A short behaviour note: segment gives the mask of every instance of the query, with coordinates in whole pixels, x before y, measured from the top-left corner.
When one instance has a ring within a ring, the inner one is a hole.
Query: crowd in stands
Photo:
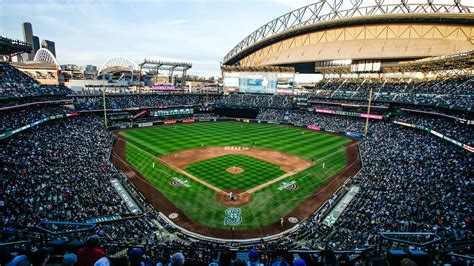
[[[395,120],[409,123],[425,127],[433,130],[453,139],[469,145],[474,147],[474,137],[473,126],[452,121],[451,119],[434,117],[424,115],[424,116],[417,115],[419,116],[404,116],[399,118],[395,118]]]
[[[13,130],[32,123],[44,118],[52,116],[70,113],[73,111],[68,108],[61,106],[51,105],[49,106],[44,106],[40,108],[34,107],[29,108],[19,109],[8,111],[4,111],[1,113],[2,119],[0,122],[0,133],[2,133]]]
[[[224,245],[209,241],[191,239],[165,222],[132,185],[109,161],[113,138],[110,132],[103,127],[101,116],[81,114],[77,117],[54,120],[19,133],[1,142],[0,161],[0,239],[5,242],[21,241],[28,233],[37,236],[35,225],[42,221],[83,222],[90,218],[118,215],[121,219],[100,224],[91,231],[61,235],[56,241],[78,241],[80,248],[61,252],[64,265],[124,265],[155,265],[159,263],[175,265],[207,265],[214,262],[220,265],[259,265],[261,261],[280,263],[274,265],[316,265],[324,262],[325,256],[295,256],[282,252],[272,257],[264,257],[264,250],[280,251],[291,248],[346,249],[375,246],[379,239],[376,234],[381,231],[403,231],[434,232],[442,237],[442,243],[474,241],[473,204],[474,200],[473,159],[468,151],[423,131],[393,124],[388,121],[371,120],[368,136],[358,144],[364,166],[350,184],[361,187],[358,193],[332,227],[321,223],[323,216],[320,212],[302,223],[297,231],[287,234],[276,240],[249,247],[255,248],[241,257],[230,254]],[[260,108],[258,119],[292,123],[298,125],[315,125],[331,130],[363,132],[365,120],[360,118],[316,113],[302,110],[290,110],[293,104],[291,96],[249,95],[235,94],[226,96],[206,95],[135,95],[107,97],[107,107],[112,109],[180,105],[213,105]],[[473,82],[469,78],[412,85],[392,85],[396,94],[391,100],[404,99],[403,93],[414,95],[414,100],[423,99],[413,93],[415,89],[427,94],[437,94],[441,87],[450,95],[454,95],[454,105],[469,103],[472,99],[467,96],[467,102],[461,102],[457,96],[471,93]],[[25,125],[47,116],[68,113],[71,109],[58,105],[40,105],[1,112],[0,133]],[[408,115],[392,119],[425,126],[467,144],[474,144],[471,127],[441,118]],[[46,262],[55,251],[42,248],[48,245],[42,237],[35,238],[27,247],[13,250],[1,248],[0,265],[15,265],[28,260],[36,266]],[[41,87],[8,65],[1,64],[0,96],[20,97],[37,95]],[[327,97],[342,96],[355,99],[367,92],[369,84],[347,85],[351,93],[340,92],[334,83],[321,88]],[[109,181],[117,179],[139,203],[142,210],[140,214],[132,213]],[[74,97],[74,110],[89,110],[102,109],[102,97]],[[431,103],[448,102],[446,96],[430,98]],[[197,115],[203,118],[218,116],[211,113]],[[376,93],[387,93],[385,86]],[[338,255],[337,260],[347,259]],[[216,255],[212,250],[220,250]]]
[[[419,131],[388,123],[377,123],[370,126],[370,135],[360,145],[360,150],[364,166],[358,177],[361,181],[359,194],[350,204],[335,225],[336,234],[327,239],[335,244],[355,246],[370,242],[375,232],[380,231],[406,231],[435,232],[442,237],[445,242],[469,240],[474,239],[473,231],[474,225],[472,220],[474,196],[471,192],[474,187],[472,180],[472,164],[470,152],[424,132]]]
[[[170,106],[195,105],[208,106],[215,103],[219,97],[215,95],[203,95],[181,94],[160,95],[156,94],[150,94],[146,95],[128,95],[112,96],[110,95],[106,97],[106,103],[107,109],[121,109],[133,107],[147,107]],[[77,110],[103,110],[103,99],[100,95],[96,97],[74,97],[74,105]]]
[[[405,81],[393,82],[395,81],[385,82],[373,81],[369,80],[358,82],[354,82],[346,80],[320,82],[316,84],[312,97],[319,98],[339,99],[362,100],[368,100],[370,89],[374,90],[372,100],[376,101],[418,104],[454,107],[462,109],[471,109],[474,103],[472,92],[474,88],[474,78],[468,78],[455,78],[440,80],[417,82]]]
[[[185,95],[176,94],[164,95],[150,94],[148,95],[130,95],[112,96],[110,95],[106,97],[106,105],[108,109],[120,109],[132,107],[147,107],[168,106],[197,105],[206,106],[211,105],[237,107],[278,108],[292,108],[292,97],[283,95],[262,95],[233,94],[225,96],[216,95],[184,94]],[[79,110],[98,110],[103,109],[103,98],[98,96],[96,97],[74,97],[74,106]]]
[[[444,241],[474,240],[472,218],[474,197],[472,193],[474,186],[472,179],[472,161],[469,152],[461,148],[422,131],[393,124],[389,122],[371,122],[368,137],[362,141],[360,145],[364,166],[359,176],[361,189],[357,197],[346,210],[342,218],[337,221],[335,228],[327,228],[326,232],[320,224],[318,230],[309,238],[316,239],[322,235],[332,236],[319,239],[331,242],[334,247],[344,245],[352,248],[370,244],[374,239],[374,232],[383,231],[418,231],[435,232],[443,236]],[[301,112],[292,112],[268,109],[260,111],[259,118],[268,120],[317,125],[327,129],[336,130],[363,130],[365,119]],[[472,143],[473,133],[467,125],[459,125],[435,118],[417,117],[400,117],[401,120],[430,127],[456,139]],[[318,223],[309,224],[310,229]]]
[[[70,94],[72,91],[64,86],[60,85],[41,85],[35,80],[26,74],[16,69],[12,66],[8,64],[0,63],[0,98],[9,97],[15,98],[22,97],[34,96],[57,95],[61,95]]]
[[[300,110],[287,111],[279,109],[261,109],[257,117],[257,119],[279,122],[277,121],[283,121],[297,125],[315,125],[326,129],[340,131],[350,131],[362,133],[364,129],[364,119],[354,117],[324,114],[317,113]]]
[[[259,95],[239,94],[228,94],[230,95],[223,96],[218,103],[218,105],[225,106],[240,107],[277,108],[291,108],[293,103],[292,102],[292,96],[282,95],[267,95],[263,94]]]

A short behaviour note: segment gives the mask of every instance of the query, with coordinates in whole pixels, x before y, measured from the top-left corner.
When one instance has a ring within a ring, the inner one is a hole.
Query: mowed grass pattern
[[[265,124],[252,124],[229,122],[220,122],[218,123],[211,122],[207,123],[181,124],[134,130],[125,131],[120,133],[130,141],[141,148],[157,156],[203,146],[240,146],[251,147],[254,143],[256,147],[272,149],[300,156],[306,159],[316,159],[331,153],[336,148],[348,142],[348,139],[340,137],[288,126],[280,126]]]
[[[236,230],[243,229],[257,228],[275,222],[292,210],[319,188],[326,183],[328,179],[343,170],[346,162],[345,145],[351,140],[341,137],[292,127],[261,124],[247,124],[231,122],[183,124],[127,131],[119,133],[127,138],[127,161],[147,178],[148,182],[159,190],[190,218],[196,222],[210,227],[230,229],[230,226],[224,224],[225,210],[229,207],[219,204],[215,199],[216,192],[185,176],[175,172],[164,165],[157,162],[156,157],[162,155],[173,152],[200,147],[203,143],[207,146],[251,146],[254,140],[256,147],[268,148],[296,155],[309,160],[314,159],[314,165],[304,171],[285,179],[286,182],[294,181],[298,183],[298,190],[279,190],[280,181],[253,193],[253,201],[248,205],[241,207],[243,220],[240,225],[234,226]],[[188,180],[191,187],[175,187],[170,184],[174,176]],[[155,162],[155,168],[151,167]]]
[[[187,172],[207,182],[224,190],[229,189],[239,189],[246,190],[250,189],[284,174],[285,172],[281,170],[279,166],[254,158],[242,155],[229,154],[215,158],[191,164],[184,170]],[[228,168],[235,166],[244,169],[244,172],[238,174],[234,174],[227,172]]]

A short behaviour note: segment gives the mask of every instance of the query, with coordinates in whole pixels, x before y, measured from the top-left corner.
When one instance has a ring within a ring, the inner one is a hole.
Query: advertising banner
[[[182,123],[194,123],[195,121],[195,119],[184,119],[183,118]]]
[[[323,109],[317,108],[316,107],[315,112],[322,113],[332,114],[333,112],[334,111],[327,109]]]
[[[322,129],[318,126],[312,125],[308,125],[307,128],[311,130],[319,131]]]
[[[360,117],[367,118],[367,117],[373,119],[377,119],[382,120],[383,118],[383,116],[382,115],[368,114],[361,114]]]
[[[170,124],[176,124],[176,120],[168,120],[164,121],[164,123],[165,125]]]
[[[162,91],[171,91],[176,90],[176,87],[172,85],[153,85],[152,88],[153,90]]]
[[[143,123],[139,123],[138,126],[139,127],[146,127],[153,126],[153,123],[151,122],[147,122]]]

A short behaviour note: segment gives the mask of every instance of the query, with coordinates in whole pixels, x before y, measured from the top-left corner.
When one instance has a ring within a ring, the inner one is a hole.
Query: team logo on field
[[[224,224],[227,225],[238,225],[242,223],[243,218],[241,214],[241,209],[239,208],[227,208],[225,212]]]
[[[226,146],[225,145],[224,150],[240,151],[248,150],[249,149],[248,147],[234,146]]]
[[[283,189],[290,190],[296,190],[298,187],[298,185],[296,181],[292,181],[290,182],[284,182],[280,183],[280,185],[278,189],[281,190],[285,190]]]
[[[182,179],[181,179],[174,177],[172,181],[171,182],[170,181],[171,185],[175,186],[190,187],[192,186],[188,184],[188,180]]]

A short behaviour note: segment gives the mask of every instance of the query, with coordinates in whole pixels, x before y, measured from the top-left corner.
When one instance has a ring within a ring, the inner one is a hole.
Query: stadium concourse
[[[329,224],[324,221],[333,206],[331,200],[294,230],[275,239],[239,244],[198,238],[185,234],[160,216],[127,178],[109,162],[114,137],[103,125],[102,98],[98,96],[77,96],[64,89],[54,90],[38,87],[36,82],[8,65],[2,63],[0,76],[1,96],[1,123],[2,134],[0,157],[0,208],[1,242],[13,244],[2,245],[1,263],[28,260],[37,265],[49,258],[49,262],[78,259],[80,266],[88,253],[79,249],[85,245],[93,252],[106,256],[115,265],[132,264],[179,263],[183,256],[188,265],[207,265],[213,262],[228,266],[230,261],[239,262],[242,258],[267,264],[301,258],[309,265],[329,264],[381,263],[387,259],[387,250],[405,245],[382,238],[379,232],[434,232],[440,239],[434,247],[416,246],[422,252],[429,252],[434,264],[457,263],[457,259],[447,254],[451,251],[472,253],[474,192],[472,152],[421,129],[393,123],[397,121],[432,129],[454,140],[473,147],[472,125],[464,122],[472,118],[473,78],[455,78],[434,82],[406,84],[401,81],[379,90],[374,99],[374,111],[387,117],[382,120],[374,120],[369,125],[369,134],[359,142],[363,169],[345,186],[357,185],[360,190],[335,222]],[[182,115],[173,119],[199,118],[203,119],[218,118],[220,108],[238,108],[249,107],[259,111],[256,119],[300,125],[316,125],[332,131],[363,132],[365,120],[357,117],[320,113],[299,108],[293,96],[272,95],[164,94],[107,96],[106,103],[109,109],[135,108],[132,114],[158,106],[194,106],[195,114]],[[376,83],[352,83],[342,86],[335,81],[319,83],[306,102],[316,108],[357,111],[364,110],[364,91],[381,87]],[[113,125],[124,126],[155,119],[147,114],[138,118],[115,121]],[[133,209],[117,189],[117,184],[135,200],[137,205]],[[32,126],[14,132],[26,125]],[[307,254],[303,249],[313,249]]]

